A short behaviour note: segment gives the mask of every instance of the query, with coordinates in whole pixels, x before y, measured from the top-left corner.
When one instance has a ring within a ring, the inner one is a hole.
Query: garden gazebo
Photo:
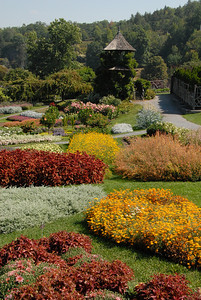
[[[136,50],[128,43],[122,34],[119,28],[118,32],[114,38],[103,50],[104,50],[101,56],[101,65],[97,72],[96,89],[97,93],[103,96],[110,94],[116,97],[121,99],[125,99],[133,96],[134,87],[133,86],[133,79],[135,72],[136,63],[133,58],[133,54]]]

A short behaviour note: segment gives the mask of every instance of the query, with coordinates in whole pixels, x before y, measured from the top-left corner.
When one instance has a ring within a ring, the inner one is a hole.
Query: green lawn
[[[120,114],[118,118],[111,121],[111,122],[108,127],[109,129],[110,131],[112,127],[116,124],[123,123],[127,123],[131,125],[133,128],[136,124],[136,116],[138,112],[142,107],[142,106],[138,104],[134,104],[132,109],[131,109],[129,113],[125,114]]]
[[[201,112],[197,113],[183,115],[183,117],[187,120],[196,124],[201,125]]]

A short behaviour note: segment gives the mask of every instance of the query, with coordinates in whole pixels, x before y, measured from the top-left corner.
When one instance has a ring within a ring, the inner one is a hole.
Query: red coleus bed
[[[102,259],[98,261],[92,258],[91,263],[85,262],[77,267],[67,265],[65,260],[62,259],[58,254],[64,253],[73,248],[81,247],[90,253],[92,248],[90,238],[84,235],[76,233],[69,233],[65,231],[54,233],[48,238],[37,240],[29,239],[23,236],[0,249],[0,265],[2,266],[6,265],[9,261],[21,258],[28,258],[33,260],[37,264],[44,262],[55,264],[58,267],[54,268],[49,267],[43,275],[39,276],[34,284],[30,285],[24,285],[20,287],[12,289],[8,294],[7,299],[35,299],[86,299],[85,295],[90,292],[102,289],[105,289],[122,294],[124,294],[128,287],[128,281],[133,280],[133,271],[125,263],[118,261],[109,262]],[[23,281],[22,277],[21,284]]]
[[[57,186],[74,184],[101,183],[104,177],[106,166],[103,161],[87,154],[78,152],[74,153],[57,153],[33,150],[23,150],[17,149],[13,151],[4,150],[0,151],[0,186],[18,186],[16,187],[33,185],[36,186]]]

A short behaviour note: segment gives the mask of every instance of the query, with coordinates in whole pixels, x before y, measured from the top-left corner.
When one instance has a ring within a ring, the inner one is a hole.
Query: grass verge
[[[189,114],[183,115],[183,116],[186,120],[196,124],[201,125],[201,112],[197,113]]]

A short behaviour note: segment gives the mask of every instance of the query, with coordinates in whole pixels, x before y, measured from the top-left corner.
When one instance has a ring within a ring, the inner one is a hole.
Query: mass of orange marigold
[[[118,243],[127,243],[139,247],[145,248],[155,253],[165,256],[178,263],[188,266],[189,268],[194,267],[201,268],[201,209],[187,199],[174,195],[170,190],[158,189],[153,189],[146,190],[128,190],[114,191],[97,203],[93,203],[90,208],[86,211],[86,219],[91,230],[97,234],[110,238]]]

